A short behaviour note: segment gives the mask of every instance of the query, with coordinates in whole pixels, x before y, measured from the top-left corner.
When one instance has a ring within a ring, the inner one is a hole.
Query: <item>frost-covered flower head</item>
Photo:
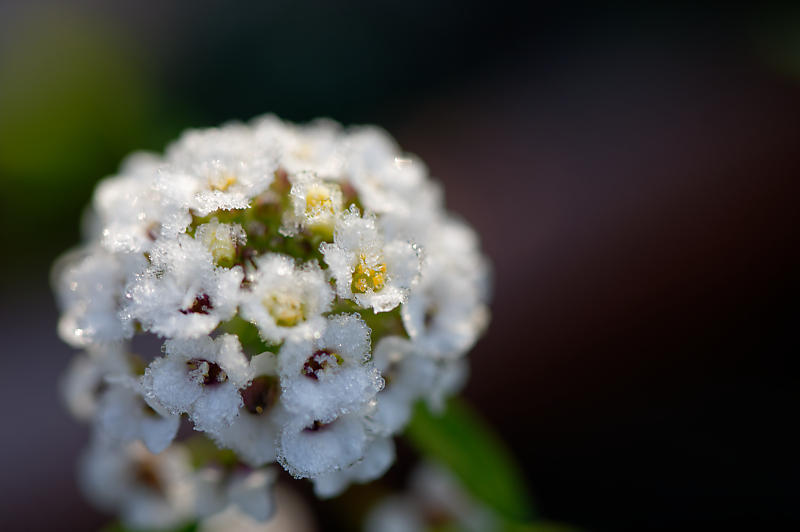
[[[93,446],[84,459],[84,487],[96,501],[119,512],[129,526],[155,527],[205,519],[213,512],[237,511],[262,520],[270,516],[275,462],[296,477],[310,478],[319,497],[335,496],[353,482],[367,482],[382,475],[394,462],[393,436],[405,429],[413,403],[422,399],[437,409],[465,383],[466,354],[487,325],[488,267],[473,230],[444,210],[441,189],[416,157],[402,152],[388,135],[375,127],[346,128],[327,120],[297,126],[267,115],[252,122],[186,132],[163,154],[134,154],[123,163],[119,174],[104,179],[95,190],[84,245],[60,258],[52,272],[60,312],[59,333],[66,343],[86,352],[77,356],[61,386],[72,413],[93,424]],[[194,435],[182,438],[181,422],[195,429]]]

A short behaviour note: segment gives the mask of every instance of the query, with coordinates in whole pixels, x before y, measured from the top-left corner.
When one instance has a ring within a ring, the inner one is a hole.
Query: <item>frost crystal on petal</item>
[[[240,391],[243,401],[238,414],[230,426],[217,431],[214,436],[215,441],[222,447],[234,450],[249,466],[256,467],[275,461],[278,433],[288,417],[280,397],[281,392],[274,354],[267,352],[254,357],[250,361],[253,377],[252,381]]]
[[[291,257],[275,254],[266,254],[254,260],[252,273],[248,276],[250,281],[249,288],[241,294],[241,315],[256,325],[262,338],[266,341],[278,343],[290,336],[310,336],[324,325],[322,314],[329,310],[333,297],[333,293],[321,269],[314,263],[308,263],[299,269]]]
[[[314,420],[298,418],[289,424],[283,429],[279,440],[278,453],[279,462],[289,473],[298,478],[305,477],[314,477],[350,466],[363,457],[371,439],[362,415],[355,413],[344,415],[327,423],[323,423]]]
[[[287,235],[292,235],[304,229],[318,232],[327,236],[332,234],[336,220],[343,208],[343,195],[339,184],[321,180],[314,174],[310,172],[302,172],[288,176],[291,184],[290,194],[291,208],[285,212],[283,225],[281,232]]]
[[[376,312],[383,312],[391,310],[406,300],[410,289],[418,274],[420,266],[418,252],[413,243],[398,241],[385,242],[379,231],[374,217],[368,216],[362,217],[356,207],[352,208],[342,215],[336,224],[332,243],[323,243],[321,249],[336,285],[337,295],[341,298],[353,299],[362,307],[372,308]]]
[[[315,492],[319,497],[326,498],[334,497],[340,494],[352,483],[366,483],[382,476],[391,465],[395,457],[394,443],[388,438],[378,438],[371,442],[362,459],[346,468],[321,475],[313,479]]]
[[[133,277],[126,289],[127,302],[122,314],[125,324],[135,320],[148,330],[165,337],[189,338],[207,335],[222,321],[230,318],[235,314],[238,303],[239,287],[244,276],[239,266],[229,269],[216,266],[211,252],[200,242],[186,235],[181,235],[177,240],[158,243],[151,251],[149,265],[145,271]]]
[[[121,300],[121,291],[126,273],[124,260],[106,252],[98,247],[88,247],[63,255],[56,264],[53,272],[56,295],[62,309],[62,313],[58,325],[58,331],[61,338],[73,347],[87,347],[94,344],[117,342],[130,336],[132,332],[131,324],[118,317]]]
[[[147,369],[142,379],[142,383],[148,398],[174,414],[188,413],[197,430],[215,433],[231,424],[237,415],[242,402],[240,391],[252,377],[252,371],[236,337],[232,335],[224,335],[214,339],[204,337],[196,339],[168,340],[165,344],[166,356],[156,359]]]
[[[327,422],[343,414],[362,408],[372,400],[383,385],[383,380],[375,367],[367,361],[369,354],[369,329],[357,315],[338,315],[329,319],[319,337],[311,340],[288,340],[279,353],[280,372],[282,387],[282,399],[284,406],[298,417],[308,417],[319,422]]]

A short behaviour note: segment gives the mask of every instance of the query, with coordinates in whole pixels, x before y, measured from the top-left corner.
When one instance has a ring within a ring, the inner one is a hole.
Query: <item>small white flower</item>
[[[399,495],[387,497],[371,508],[365,520],[364,528],[365,532],[418,532],[429,529],[422,511],[412,498]]]
[[[225,510],[204,519],[198,524],[198,532],[297,532],[313,532],[318,529],[314,522],[313,513],[308,505],[300,495],[279,483],[274,489],[275,507],[275,513],[267,523],[257,521],[242,511],[235,505],[229,505]]]
[[[430,232],[430,243],[432,263],[446,264],[446,268],[455,276],[462,278],[473,285],[474,292],[481,301],[488,302],[491,296],[490,275],[490,266],[485,256],[481,253],[479,239],[475,231],[463,222],[453,217],[440,218]]]
[[[419,273],[420,265],[419,256],[415,247],[411,243],[395,240],[385,244],[377,228],[374,217],[369,216],[361,217],[357,209],[353,207],[337,219],[334,235],[334,243],[321,243],[321,250],[335,280],[337,293],[340,298],[353,299],[361,306],[370,307],[376,312],[383,312],[391,310],[406,300],[410,288]]]
[[[281,233],[287,236],[296,235],[302,228],[317,232],[326,236],[332,235],[337,217],[343,208],[343,193],[338,183],[320,180],[313,172],[301,172],[296,174],[289,174],[289,180],[291,184],[290,195],[292,209],[285,212]]]
[[[425,521],[425,516],[416,501],[410,497],[401,495],[391,495],[370,508],[364,523],[364,532],[418,532],[428,529],[428,525]]]
[[[495,517],[489,509],[470,495],[456,477],[448,470],[433,462],[424,462],[413,471],[410,481],[410,488],[426,513],[442,513],[450,517],[459,527],[471,532],[481,532],[487,530],[496,530],[499,524]]]
[[[366,532],[414,532],[428,529],[435,526],[470,532],[482,532],[488,530],[497,530],[501,528],[497,518],[489,508],[472,498],[452,474],[437,464],[426,462],[416,468],[411,475],[409,494],[388,497],[372,508],[367,516],[365,528]]]
[[[262,338],[267,342],[279,343],[290,335],[305,336],[324,327],[324,320],[321,315],[329,310],[333,295],[332,291],[323,273],[316,264],[310,262],[299,268],[291,257],[277,254],[267,254],[255,259],[255,270],[247,276],[251,279],[248,291],[243,291],[241,295],[241,315],[256,325]]]
[[[212,218],[210,222],[197,227],[194,238],[201,243],[211,254],[215,264],[229,267],[235,263],[238,247],[246,244],[246,233],[239,224],[223,224],[218,222],[217,218]]]
[[[116,256],[106,252],[98,247],[75,250],[61,257],[54,267],[52,272],[53,284],[62,312],[58,325],[58,331],[62,340],[74,347],[84,347],[97,343],[114,343],[129,337],[132,333],[131,324],[122,320],[118,315],[121,301],[121,290],[123,286],[126,272],[123,262]]]
[[[321,498],[328,498],[338,496],[352,483],[367,483],[380,477],[389,469],[395,458],[395,450],[393,442],[390,438],[377,438],[370,443],[361,460],[343,469],[326,473],[313,479],[315,494]]]
[[[222,428],[214,434],[215,441],[222,447],[230,448],[250,466],[258,467],[275,461],[278,435],[288,416],[280,400],[280,383],[277,373],[277,363],[275,354],[268,352],[253,357],[250,362],[253,376],[252,382],[241,391],[243,402],[238,414],[229,427]]]
[[[229,319],[235,314],[238,303],[239,287],[244,276],[242,269],[238,266],[228,269],[215,266],[212,254],[202,243],[186,235],[182,235],[176,240],[167,240],[157,243],[150,255],[150,265],[144,273],[135,276],[126,289],[128,300],[122,314],[126,323],[136,319],[143,328],[161,336],[183,338],[195,337],[208,334],[222,321]]]
[[[106,386],[106,377],[110,375],[123,374],[129,372],[129,366],[124,354],[124,346],[120,344],[111,344],[95,347],[90,347],[85,354],[79,354],[72,359],[66,372],[60,382],[61,393],[71,414],[80,420],[88,421],[96,414],[100,394]]]
[[[155,402],[147,403],[139,380],[125,374],[114,378],[107,379],[108,387],[101,397],[98,411],[96,417],[97,428],[110,438],[123,442],[141,440],[151,453],[160,453],[169,446],[177,433],[180,420],[179,416],[172,414]]]
[[[252,370],[236,336],[225,334],[214,339],[203,337],[195,339],[169,340],[165,343],[166,356],[154,360],[145,372],[142,382],[148,398],[174,414],[188,413],[196,429],[214,434],[229,426],[238,414],[243,401],[239,391],[252,379]]]
[[[487,326],[489,314],[486,302],[488,298],[488,266],[477,251],[477,245],[473,232],[460,223],[444,223],[437,229],[423,263],[420,281],[401,310],[406,331],[421,351],[436,358],[458,358],[471,348]]]
[[[354,130],[347,136],[346,171],[365,207],[375,213],[387,213],[396,212],[406,216],[413,216],[418,201],[427,202],[426,191],[427,169],[421,161],[412,155],[402,153],[388,134],[381,129],[373,127],[362,127]]]
[[[386,387],[377,395],[377,409],[373,417],[383,434],[395,434],[405,427],[410,417],[412,406],[415,400],[428,394],[435,388],[438,380],[439,370],[435,361],[428,357],[420,356],[416,353],[417,347],[411,342],[401,337],[389,336],[380,340],[373,353],[373,361],[386,382]]]
[[[413,242],[422,249],[427,249],[432,235],[436,234],[438,225],[443,222],[443,204],[441,187],[435,182],[426,181],[417,188],[418,196],[409,202],[406,212],[396,209],[378,216],[379,228],[387,241],[397,240]]]
[[[278,460],[285,469],[296,478],[308,477],[313,478],[352,465],[363,457],[372,438],[366,428],[364,416],[360,412],[341,416],[325,424],[315,421],[305,421],[299,418],[290,422],[281,432],[278,449]]]
[[[169,147],[166,158],[170,166],[162,175],[158,186],[168,198],[181,203],[202,217],[219,210],[244,209],[249,207],[251,199],[266,190],[274,180],[274,173],[278,166],[278,152],[275,146],[257,142],[251,129],[243,125],[230,125],[220,129],[196,130],[187,132],[174,144]]]
[[[97,438],[83,457],[81,464],[80,484],[85,494],[103,509],[119,512],[124,525],[134,528],[171,528],[187,522],[193,517],[195,492],[191,476],[191,467],[188,454],[184,448],[176,445],[157,455],[150,453],[139,441],[121,446]]]
[[[134,153],[123,162],[120,175],[102,180],[96,188],[92,204],[96,217],[96,222],[103,247],[112,252],[129,253],[140,253],[149,251],[155,240],[160,237],[173,238],[186,229],[192,221],[189,209],[163,193],[159,183],[165,163],[161,158],[149,153]]]
[[[312,172],[325,179],[339,179],[344,165],[344,159],[341,126],[331,120],[319,119],[303,127],[285,123],[273,116],[267,116],[255,121],[254,125],[256,138],[262,142],[275,144],[280,147],[280,165],[290,174],[305,172]]]
[[[288,339],[278,354],[282,389],[282,402],[287,410],[306,421],[327,422],[345,413],[362,408],[372,400],[384,384],[379,372],[367,361],[369,356],[369,329],[357,315],[337,315],[329,318],[323,331],[314,339]]]
[[[117,251],[130,253],[147,251],[160,232],[161,201],[156,191],[152,186],[162,161],[150,154],[138,153],[128,158],[123,165],[124,177],[106,178],[97,185],[92,202],[102,233],[102,245],[111,252]]]
[[[446,272],[431,270],[411,295],[401,310],[401,314],[407,332],[421,351],[438,358],[458,358],[471,348],[488,323],[488,309],[477,296],[474,286]]]
[[[104,373],[101,365],[88,356],[78,355],[73,358],[66,372],[62,377],[60,382],[61,388],[61,394],[65,401],[68,409],[73,416],[83,421],[89,421],[96,411],[98,395],[103,382]]]
[[[446,400],[460,391],[465,385],[469,375],[469,367],[467,361],[463,357],[458,359],[448,360],[446,359],[437,361],[437,374],[434,384],[428,389],[424,395],[430,409],[434,412],[443,412],[446,406]]]
[[[258,521],[266,521],[273,515],[275,508],[274,500],[272,494],[272,489],[276,476],[276,471],[272,469],[261,469],[252,472],[235,474],[229,483],[228,494],[231,503],[237,506],[243,511]]]
[[[197,489],[197,514],[203,518],[221,512],[230,507],[236,507],[253,519],[262,522],[268,520],[274,512],[275,508],[273,490],[277,472],[272,468],[247,471],[241,470],[225,471],[212,467],[206,467],[196,473],[195,478]]]

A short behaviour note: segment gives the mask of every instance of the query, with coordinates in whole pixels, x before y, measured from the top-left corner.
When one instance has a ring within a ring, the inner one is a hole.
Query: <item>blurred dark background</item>
[[[740,9],[653,7],[630,10],[588,10],[574,5],[538,7],[499,2],[220,2],[0,2],[0,349],[3,363],[0,522],[2,530],[92,530],[109,520],[84,502],[74,485],[75,458],[87,439],[86,429],[66,415],[55,386],[72,353],[55,335],[56,312],[47,280],[52,259],[78,241],[79,218],[97,180],[114,172],[122,156],[135,149],[161,149],[182,130],[272,112],[296,122],[327,115],[344,123],[377,123],[389,130],[406,150],[418,154],[445,185],[448,207],[476,226],[496,269],[492,327],[470,356],[474,374],[465,394],[514,449],[543,516],[597,530],[672,530],[746,524],[800,524],[797,419],[798,395],[796,306],[798,199],[800,160],[800,11],[764,7]]]

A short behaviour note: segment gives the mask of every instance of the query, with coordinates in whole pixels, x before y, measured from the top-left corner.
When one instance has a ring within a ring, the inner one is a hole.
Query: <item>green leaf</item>
[[[511,454],[501,440],[481,418],[464,401],[450,400],[444,414],[438,415],[432,414],[422,401],[415,406],[415,410],[405,436],[421,454],[446,466],[457,477],[472,496],[489,507],[505,520],[513,522],[527,522],[534,516],[533,506],[519,468]]]

